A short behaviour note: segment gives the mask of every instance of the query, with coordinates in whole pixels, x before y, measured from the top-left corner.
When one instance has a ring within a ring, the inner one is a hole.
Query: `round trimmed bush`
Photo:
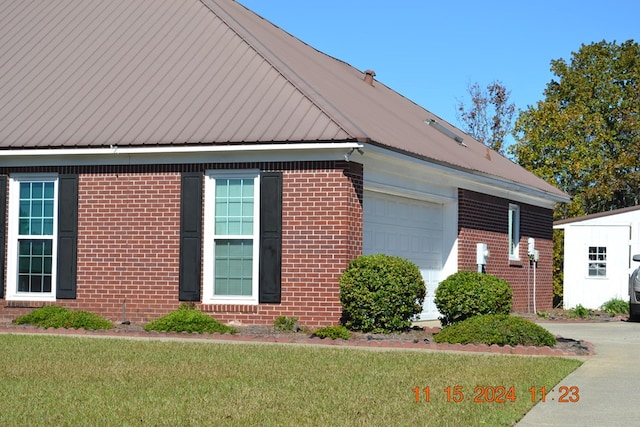
[[[492,345],[496,344],[501,346],[508,345],[553,346],[556,342],[555,337],[548,331],[535,323],[520,317],[501,314],[497,315],[479,315],[445,327],[442,331],[434,336],[434,341],[440,343],[445,342],[454,344],[458,343],[467,344],[471,343]]]
[[[343,323],[349,329],[354,331],[383,333],[401,331],[407,329],[411,324],[411,319],[422,311],[422,306],[426,293],[425,283],[417,266],[408,260],[398,257],[380,254],[362,256],[350,262],[340,279],[340,301],[343,307]]]
[[[442,316],[440,320],[443,326],[462,321],[471,317],[484,314],[510,314],[512,305],[512,289],[506,281],[491,275],[468,271],[460,271],[451,275],[441,282],[436,290],[434,302]]]

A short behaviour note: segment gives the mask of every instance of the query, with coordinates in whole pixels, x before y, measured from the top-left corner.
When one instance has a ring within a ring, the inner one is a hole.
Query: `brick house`
[[[117,0],[99,3],[80,0],[43,3],[2,2],[0,34],[0,202],[1,243],[3,248],[0,318],[10,319],[48,303],[92,311],[115,321],[143,322],[161,316],[188,300],[220,320],[269,325],[278,315],[295,316],[306,326],[335,324],[341,316],[338,279],[348,262],[362,253],[386,253],[412,259],[420,268],[429,288],[422,318],[437,318],[432,293],[443,278],[460,269],[476,270],[476,243],[486,243],[490,252],[485,271],[506,278],[514,289],[516,311],[527,310],[527,239],[534,236],[539,253],[537,307],[551,308],[552,209],[555,203],[568,201],[568,196],[379,82],[372,71],[362,72],[307,45],[232,0]]]

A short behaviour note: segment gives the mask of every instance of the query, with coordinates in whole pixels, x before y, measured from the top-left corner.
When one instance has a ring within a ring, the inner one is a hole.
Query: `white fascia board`
[[[367,191],[385,194],[395,195],[412,199],[424,201],[443,205],[449,203],[455,202],[456,198],[452,196],[442,195],[431,192],[425,192],[413,190],[393,185],[369,180],[365,183],[364,188]]]
[[[342,160],[346,159],[352,154],[352,150],[362,149],[363,145],[357,142],[337,143],[262,144],[242,145],[212,145],[155,147],[121,147],[113,146],[109,148],[49,149],[0,150],[0,166],[51,166],[117,164],[150,164],[195,163],[209,162],[214,163],[268,161]]]
[[[386,170],[394,169],[405,175],[417,173],[428,174],[431,179],[436,178],[438,183],[445,183],[449,186],[453,186],[528,204],[553,209],[556,203],[568,201],[557,196],[534,188],[481,173],[474,173],[424,160],[369,144],[365,144],[366,159],[370,161],[371,167],[378,168],[382,167]],[[365,162],[365,179],[364,186],[367,187],[367,166],[369,162]]]

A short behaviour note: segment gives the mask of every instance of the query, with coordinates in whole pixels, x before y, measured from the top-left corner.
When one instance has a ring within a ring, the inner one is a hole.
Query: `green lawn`
[[[493,355],[466,355],[409,351],[386,351],[327,347],[134,340],[22,335],[0,335],[0,425],[141,426],[407,426],[510,426],[532,407],[530,387],[552,387],[580,365],[579,361],[561,358]],[[473,403],[476,386],[513,389],[515,395],[503,402]],[[453,402],[462,396],[453,393],[456,386],[465,395],[461,402]],[[424,402],[426,386],[430,393],[430,402]],[[447,402],[445,387],[449,387],[451,402]],[[421,401],[416,403],[416,386]]]

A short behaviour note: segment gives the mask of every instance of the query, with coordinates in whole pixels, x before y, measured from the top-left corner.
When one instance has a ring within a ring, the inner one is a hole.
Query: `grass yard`
[[[304,346],[187,342],[20,335],[0,335],[0,426],[46,425],[139,426],[425,426],[510,426],[532,407],[530,388],[552,387],[580,365],[579,361],[562,358],[390,351]],[[488,391],[485,399],[494,400],[492,391],[513,386],[514,395],[502,402],[473,403],[477,385]],[[424,402],[426,386],[429,390],[430,402]],[[416,402],[416,387],[421,402]],[[447,402],[447,386],[451,400]]]

